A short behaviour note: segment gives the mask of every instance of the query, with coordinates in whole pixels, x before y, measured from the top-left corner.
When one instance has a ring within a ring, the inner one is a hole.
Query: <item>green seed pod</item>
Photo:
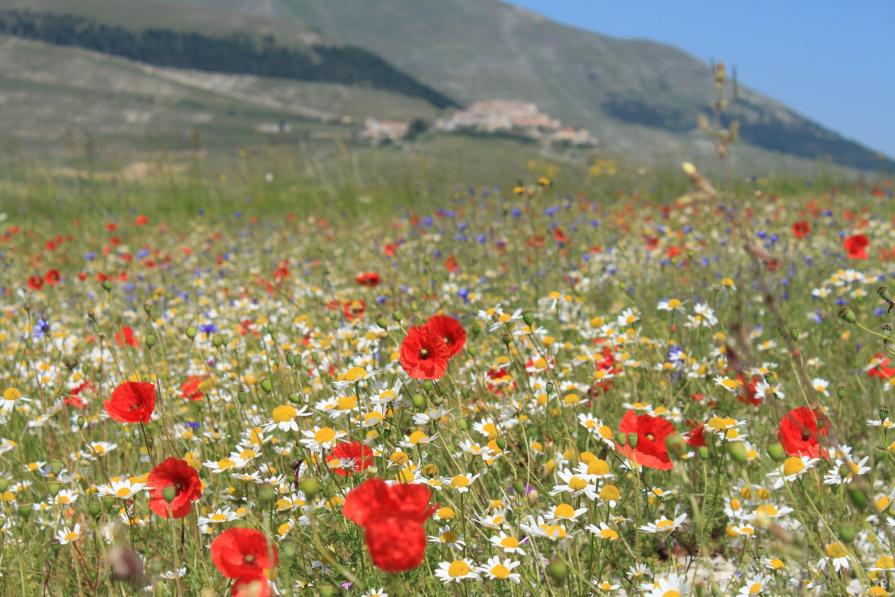
[[[310,500],[317,496],[319,492],[319,483],[316,478],[308,476],[302,478],[299,483],[299,488],[306,497],[306,498]]]
[[[383,317],[379,317],[376,321],[377,326],[384,330],[387,330],[388,326],[388,324],[387,320]]]
[[[534,314],[533,313],[529,311],[525,311],[523,314],[523,320],[526,325],[531,326],[534,324],[535,320]]]
[[[639,437],[637,433],[627,433],[627,443],[631,448],[636,448],[639,442]]]
[[[776,462],[781,462],[786,459],[786,453],[781,444],[779,443],[774,443],[769,445],[767,449],[767,454]]]
[[[623,446],[627,444],[627,434],[626,434],[622,432],[619,432],[615,434],[615,439],[618,444],[622,446]]]
[[[411,399],[415,407],[420,408],[424,408],[426,404],[426,399],[424,395],[418,394],[414,394]]]
[[[286,362],[289,366],[293,366],[294,364],[294,353],[291,351],[286,351],[284,355],[284,356]]]
[[[273,388],[273,384],[270,378],[265,378],[261,380],[260,385],[261,389],[267,393],[272,392]]]
[[[743,442],[729,442],[727,445],[727,450],[731,457],[737,462],[742,464],[748,462],[748,457],[747,450]]]
[[[164,487],[162,493],[163,497],[167,503],[171,503],[176,498],[177,494],[176,488],[172,485],[167,485],[169,486]]]
[[[112,283],[108,280],[103,280],[101,284],[102,287],[105,291],[110,292],[112,288]]]
[[[857,509],[862,511],[866,509],[868,504],[868,498],[866,493],[862,490],[858,488],[848,487],[846,491],[850,501]]]
[[[848,544],[852,543],[857,535],[857,530],[853,522],[841,522],[837,527],[837,535],[842,541]]]
[[[61,484],[57,482],[52,481],[48,483],[48,493],[52,496],[56,496],[62,488]]]
[[[212,337],[212,346],[216,348],[222,347],[226,342],[225,338],[221,334],[217,334]]]
[[[466,420],[464,419],[460,419],[458,420],[457,421],[457,425],[460,430],[466,431],[468,428],[468,424]]]
[[[554,558],[548,565],[547,570],[548,574],[553,581],[561,585],[563,584],[568,573],[568,566],[564,561],[558,558]]]
[[[508,348],[511,343],[512,345],[512,337],[510,334],[506,333],[502,335],[502,340],[503,342]]]
[[[393,312],[392,317],[394,321],[400,323],[403,319],[403,315],[401,311],[397,310]]]
[[[441,395],[437,394],[432,397],[432,403],[436,405],[436,406],[440,406],[444,401],[443,397]]]
[[[708,460],[710,457],[710,453],[707,447],[705,446],[700,446],[697,450],[698,457],[703,460]]]
[[[673,455],[678,457],[684,454],[687,449],[686,443],[680,435],[676,433],[673,433],[666,438],[665,443],[667,450]]]
[[[506,450],[508,444],[506,439],[501,437],[497,438],[495,442],[498,447],[502,450]]]
[[[303,398],[301,394],[296,393],[289,395],[289,401],[294,404],[298,404],[302,402]]]
[[[191,340],[195,338],[198,333],[198,329],[194,326],[188,326],[185,330],[185,335]]]
[[[8,479],[4,477],[0,477],[0,493],[4,492],[8,489],[9,485],[9,481]]]
[[[146,336],[144,342],[145,346],[149,349],[153,348],[156,342],[156,337],[151,334]]]
[[[552,393],[555,387],[553,383],[551,382],[547,382],[545,386],[545,389],[548,394]]]
[[[104,496],[100,499],[103,505],[107,510],[111,510],[115,505],[117,499],[113,496]]]
[[[95,519],[99,519],[101,517],[103,510],[102,505],[99,501],[95,500],[90,500],[87,506],[88,514]]]
[[[434,384],[431,380],[427,379],[423,381],[423,388],[425,392],[430,393],[432,392],[434,388]]]
[[[247,402],[248,398],[248,394],[244,391],[239,391],[237,394],[237,400],[240,404],[244,404]]]
[[[58,460],[52,460],[49,464],[49,470],[55,475],[59,475],[64,468],[64,463]]]
[[[841,400],[846,400],[849,396],[849,391],[845,386],[841,385],[837,387],[836,393],[837,397]]]
[[[839,318],[846,322],[850,324],[854,324],[857,320],[855,315],[853,311],[847,306],[843,306],[839,312]]]
[[[473,338],[477,337],[481,332],[481,328],[478,323],[473,323],[470,330],[472,333]]]

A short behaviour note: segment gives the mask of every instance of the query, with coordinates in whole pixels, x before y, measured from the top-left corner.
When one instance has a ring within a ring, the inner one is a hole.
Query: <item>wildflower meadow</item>
[[[895,272],[895,229],[891,181],[772,193],[755,180],[734,188],[686,163],[677,174],[687,193],[660,201],[631,193],[610,198],[565,186],[561,176],[528,176],[513,187],[478,186],[411,209],[381,209],[345,222],[305,210],[196,212],[188,216],[146,209],[67,218],[8,218],[0,241],[0,595],[228,595],[254,597],[273,595],[646,595],[890,595],[895,588],[895,439],[888,407],[894,376],[890,279]]]

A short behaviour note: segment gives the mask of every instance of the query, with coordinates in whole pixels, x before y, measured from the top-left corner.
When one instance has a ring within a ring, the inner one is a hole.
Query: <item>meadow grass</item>
[[[213,595],[273,590],[282,594],[713,595],[889,594],[895,553],[889,512],[895,444],[889,435],[888,293],[876,293],[892,273],[892,183],[732,180],[714,185],[697,173],[667,170],[647,179],[633,172],[588,178],[586,170],[535,162],[484,186],[426,175],[394,178],[347,155],[338,169],[247,153],[215,172],[198,162],[132,182],[26,171],[7,177],[2,193],[0,367],[0,595]],[[347,495],[370,477],[427,486],[436,510],[424,525],[428,546],[420,566],[391,574],[373,566],[361,527],[342,515]],[[209,544],[232,526],[255,529],[269,538],[280,559],[254,587],[235,586],[211,560]],[[400,357],[404,339],[436,313],[454,317],[466,332],[465,345],[436,379],[414,379]],[[174,456],[199,472],[201,495],[180,519],[151,512],[150,470]],[[152,419],[142,425],[114,421],[105,402],[126,380],[151,383],[157,398]],[[359,441],[371,451],[371,462],[332,459],[336,446]],[[798,407],[810,414],[792,439],[779,429]],[[870,240],[864,255],[853,243],[860,234]]]

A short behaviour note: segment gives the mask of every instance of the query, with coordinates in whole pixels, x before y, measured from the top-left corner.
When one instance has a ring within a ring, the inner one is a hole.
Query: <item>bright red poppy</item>
[[[60,283],[61,279],[61,275],[58,269],[53,268],[47,271],[45,275],[45,280],[48,285],[54,286]]]
[[[118,346],[130,346],[135,347],[139,345],[133,329],[130,326],[124,325],[113,335]]]
[[[465,330],[457,320],[451,317],[442,315],[433,315],[425,324],[435,335],[444,339],[448,349],[448,357],[451,358],[462,350],[465,345],[466,339],[466,334]]]
[[[193,502],[199,499],[202,495],[202,484],[197,471],[184,460],[171,457],[154,467],[148,476],[147,485],[150,491],[149,507],[154,513],[165,518],[181,518],[187,516],[190,512]],[[164,491],[166,487],[174,487],[175,491],[174,497],[170,503],[164,498]]]
[[[400,349],[400,361],[403,368],[414,379],[440,379],[446,371],[450,354],[448,345],[443,336],[439,336],[427,326],[414,326],[409,329]]]
[[[884,356],[882,353],[878,353],[873,357],[872,364],[873,366],[869,369],[867,371],[869,377],[878,377],[881,379],[889,379],[895,376],[895,367],[891,367],[889,366],[891,362],[889,358]]]
[[[788,455],[795,456],[804,456],[815,458],[826,455],[826,451],[821,447],[818,438],[820,436],[827,436],[829,432],[830,420],[820,411],[804,406],[793,409],[781,420],[778,431],[778,439]]]
[[[866,249],[869,243],[867,237],[863,234],[857,234],[845,238],[843,242],[843,246],[847,253],[850,259],[867,259],[868,255]]]
[[[376,272],[366,272],[359,274],[356,278],[356,283],[362,286],[371,287],[376,287],[381,283],[381,279],[380,275]]]
[[[36,291],[41,289],[44,283],[43,279],[39,276],[30,276],[28,282],[29,289]]]
[[[358,299],[350,301],[345,301],[342,306],[342,312],[345,318],[351,321],[363,318],[366,307],[365,301]]]
[[[706,442],[704,434],[704,424],[698,424],[692,428],[690,432],[686,434],[686,444],[693,447],[699,447],[706,446]]]
[[[809,234],[811,230],[809,223],[806,221],[798,221],[793,224],[792,228],[795,238],[803,238]]]
[[[420,565],[424,558],[427,540],[424,525],[436,508],[429,506],[431,491],[427,485],[398,483],[391,486],[381,479],[370,479],[348,493],[343,508],[343,516],[364,528],[365,542],[374,565],[387,572],[398,572],[412,569]]]
[[[344,442],[338,444],[326,458],[332,472],[340,476],[344,476],[362,471],[372,465],[373,461],[373,452],[369,447],[359,442]]]
[[[204,394],[199,386],[209,378],[204,375],[194,375],[188,377],[186,381],[181,384],[181,395],[182,397],[192,401],[198,401],[204,399]]]
[[[213,563],[224,576],[234,579],[240,579],[237,584],[252,579],[262,578],[265,571],[277,565],[278,557],[276,547],[273,543],[268,541],[263,533],[254,529],[233,527],[220,534],[211,544],[211,555]]]
[[[632,448],[627,442],[617,448],[629,458],[644,467],[666,470],[671,469],[673,465],[667,451],[665,443],[666,438],[675,431],[673,424],[662,418],[644,414],[638,415],[635,411],[629,410],[623,417],[619,426],[619,431],[626,434],[637,434],[637,445]]]
[[[111,398],[104,402],[104,408],[111,418],[122,423],[148,423],[152,415],[156,400],[156,389],[152,383],[144,382],[132,382],[128,381],[120,384],[113,392]]]
[[[145,225],[149,223],[149,220],[148,216],[144,215],[138,215],[135,219],[135,225],[140,226]]]

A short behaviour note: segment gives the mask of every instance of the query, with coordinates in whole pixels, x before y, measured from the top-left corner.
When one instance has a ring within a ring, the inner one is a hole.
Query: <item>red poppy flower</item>
[[[366,306],[365,301],[358,299],[344,302],[342,306],[342,312],[345,318],[351,321],[362,318],[365,312]]]
[[[244,583],[249,579],[255,579],[263,577],[264,571],[271,568],[277,564],[278,559],[276,547],[273,543],[269,542],[262,532],[247,528],[233,527],[220,534],[211,544],[211,555],[213,563],[224,576],[235,579],[240,579],[237,584]]]
[[[149,223],[149,220],[148,216],[144,215],[138,215],[135,219],[135,225],[140,226],[145,225]]]
[[[693,427],[690,432],[686,436],[686,444],[693,447],[699,447],[706,446],[706,442],[704,434],[704,424],[700,424]]]
[[[133,330],[130,326],[124,325],[115,333],[114,337],[118,346],[126,346],[124,345],[135,347],[139,345]]]
[[[881,353],[877,353],[873,358],[874,365],[867,371],[869,377],[878,377],[882,379],[889,379],[895,376],[895,368],[889,367],[890,359]]]
[[[804,456],[815,458],[827,455],[819,444],[818,437],[828,435],[830,423],[828,418],[818,410],[814,410],[804,406],[793,409],[781,420],[778,432],[778,439],[788,455],[795,456]]]
[[[457,273],[460,269],[458,260],[452,255],[446,258],[444,262],[445,268],[451,273]]]
[[[59,270],[54,268],[47,271],[45,275],[45,280],[48,285],[53,286],[57,285],[61,280],[61,276]]]
[[[376,287],[381,283],[381,279],[380,275],[376,272],[366,272],[358,275],[356,279],[357,284],[368,287]]]
[[[182,397],[192,401],[197,401],[204,398],[204,394],[201,390],[200,385],[209,378],[203,375],[194,376],[189,376],[187,380],[181,384],[181,395]]]
[[[843,245],[850,259],[867,259],[868,255],[866,249],[869,243],[867,237],[863,234],[857,234],[844,238]]]
[[[433,315],[425,324],[435,335],[444,339],[448,349],[448,357],[451,358],[462,350],[466,341],[466,333],[464,329],[457,320],[448,316],[440,315]]]
[[[360,472],[372,465],[373,461],[373,452],[369,447],[359,442],[344,442],[338,444],[326,458],[327,462],[330,466],[332,471],[339,476],[346,476],[351,473]]]
[[[619,426],[619,431],[628,434],[633,433],[637,435],[637,445],[633,448],[627,443],[617,448],[630,459],[645,467],[666,470],[671,469],[673,465],[667,451],[665,440],[669,434],[674,433],[674,425],[661,417],[656,417],[646,414],[639,415],[634,411],[628,410],[622,419]]]
[[[799,221],[794,223],[792,227],[793,233],[796,238],[802,238],[808,235],[811,229],[809,223],[805,221]]]
[[[28,282],[29,289],[37,291],[41,289],[44,282],[42,278],[38,276],[30,276]]]
[[[156,401],[156,389],[152,383],[144,382],[132,382],[128,381],[121,384],[114,390],[110,399],[104,402],[104,408],[111,418],[122,423],[149,423]]]
[[[263,576],[254,578],[248,577],[239,578],[235,581],[231,590],[231,597],[269,597],[272,595],[269,581]]]
[[[149,505],[151,510],[158,515],[165,518],[181,518],[187,516],[190,512],[192,503],[200,498],[202,494],[202,485],[197,471],[184,460],[172,457],[165,460],[152,469],[148,477],[147,485],[150,491],[150,498]],[[169,504],[164,495],[165,487],[175,487],[175,495]]]
[[[400,353],[400,361],[403,368],[413,379],[440,379],[446,371],[450,354],[448,346],[443,336],[439,336],[427,326],[414,326],[409,329],[405,338],[402,343]]]
[[[343,508],[343,516],[364,528],[365,542],[374,565],[387,572],[398,572],[412,569],[418,566],[424,558],[427,540],[424,525],[436,508],[429,506],[431,491],[428,486],[421,484],[401,484],[389,485],[381,479],[370,479],[354,489],[347,495]]]

